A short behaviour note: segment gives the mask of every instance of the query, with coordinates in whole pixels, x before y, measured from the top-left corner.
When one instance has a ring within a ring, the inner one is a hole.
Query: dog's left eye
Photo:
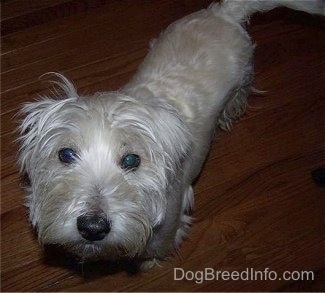
[[[132,170],[136,168],[140,165],[140,157],[138,155],[134,154],[128,154],[124,156],[121,161],[121,165],[122,169],[128,170]]]
[[[65,163],[70,164],[74,162],[77,156],[76,152],[73,149],[69,148],[64,148],[59,151],[59,158],[61,162]]]

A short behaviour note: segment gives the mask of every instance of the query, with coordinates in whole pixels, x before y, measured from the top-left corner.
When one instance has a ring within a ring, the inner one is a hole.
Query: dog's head
[[[157,99],[137,99],[118,93],[98,93],[91,97],[79,97],[71,83],[62,76],[63,81],[60,87],[64,89],[64,97],[60,99],[45,98],[25,105],[22,110],[25,117],[20,126],[21,147],[19,160],[22,172],[28,172],[31,185],[28,190],[27,204],[30,211],[30,218],[33,224],[37,228],[40,241],[44,244],[56,244],[63,245],[83,258],[105,257],[112,259],[123,256],[132,257],[141,254],[155,227],[163,222],[168,212],[166,208],[168,199],[167,187],[176,178],[190,145],[190,137],[185,125],[173,107]]]

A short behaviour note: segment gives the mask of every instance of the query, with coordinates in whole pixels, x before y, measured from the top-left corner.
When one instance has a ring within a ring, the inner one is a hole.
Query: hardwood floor
[[[325,79],[325,27],[323,19],[284,9],[277,9],[266,14],[252,17],[249,31],[257,45],[255,59],[256,78],[253,86],[269,91],[264,95],[249,98],[250,109],[230,133],[218,132],[202,174],[195,184],[196,203],[193,215],[195,221],[188,240],[184,242],[178,255],[168,259],[162,266],[145,273],[130,274],[123,270],[117,272],[106,263],[89,264],[80,267],[54,250],[44,252],[39,245],[28,221],[16,163],[18,146],[14,142],[17,137],[13,131],[18,124],[16,115],[21,103],[34,100],[38,94],[48,93],[48,84],[38,79],[44,72],[59,71],[72,79],[81,93],[92,93],[96,91],[117,89],[130,78],[148,50],[148,42],[171,22],[189,13],[207,6],[210,1],[204,0],[119,1],[87,0],[80,1],[64,0],[27,1],[23,0],[2,0],[1,101],[2,186],[1,201],[1,291],[247,291],[325,291],[325,190],[315,184],[311,177],[311,171],[325,165],[324,91]],[[280,274],[285,271],[314,271],[315,281],[299,280],[206,281],[199,284],[193,280],[174,281],[174,268],[182,268],[187,271],[198,271],[208,268],[223,271],[243,271],[249,268],[263,271],[267,268]]]

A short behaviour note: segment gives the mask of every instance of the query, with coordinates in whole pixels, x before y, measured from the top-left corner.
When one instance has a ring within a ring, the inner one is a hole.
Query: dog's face
[[[91,258],[99,258],[135,257],[143,251],[155,227],[162,223],[167,215],[176,211],[166,210],[168,198],[167,186],[174,180],[178,180],[179,169],[189,147],[190,141],[186,128],[174,109],[157,100],[143,102],[118,93],[105,93],[86,98],[78,97],[71,85],[66,82],[66,98],[61,100],[47,99],[25,105],[23,111],[26,117],[21,126],[21,141],[20,162],[23,171],[28,173],[31,185],[28,191],[27,204],[30,210],[30,219],[37,228],[40,241],[44,244],[58,244],[64,246],[84,259]]]

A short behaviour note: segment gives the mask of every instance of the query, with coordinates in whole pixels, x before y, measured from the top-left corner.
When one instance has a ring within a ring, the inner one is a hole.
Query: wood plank
[[[56,6],[59,4],[65,3],[71,1],[69,0],[44,0],[40,1],[34,0],[12,0],[10,1],[2,1],[1,9],[2,11],[2,21],[4,21],[8,19],[12,19],[17,17],[26,15],[51,7]]]
[[[125,23],[124,18],[131,23],[134,23],[134,27],[141,25],[146,18],[156,15],[155,19],[152,23],[163,23],[165,27],[171,22],[186,14],[190,13],[207,6],[209,1],[205,0],[194,0],[188,1],[184,0],[180,0],[176,2],[172,2],[169,0],[163,0],[155,2],[145,0],[136,2],[131,0],[122,0],[120,1],[108,1],[107,4],[100,9],[95,10],[91,10],[85,14],[78,15],[72,15],[63,21],[59,19],[30,29],[28,29],[28,33],[23,31],[7,36],[3,36],[2,41],[2,53],[6,53],[29,45],[51,39],[61,35],[76,31],[99,24],[110,19],[115,20],[120,23],[121,27]],[[138,19],[138,22],[134,22],[134,19]],[[167,16],[167,20],[163,18]]]

